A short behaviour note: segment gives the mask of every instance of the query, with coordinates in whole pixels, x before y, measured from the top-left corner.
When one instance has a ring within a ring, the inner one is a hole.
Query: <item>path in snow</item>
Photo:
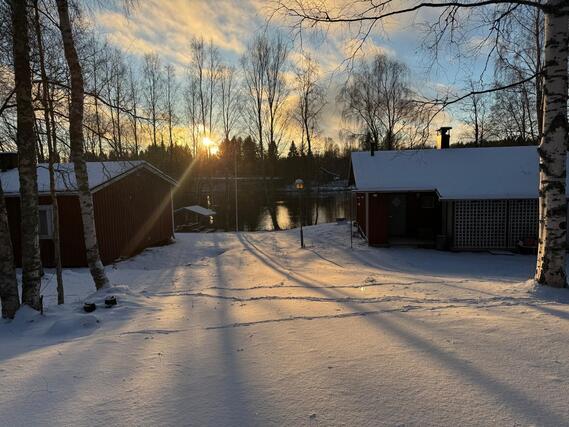
[[[80,311],[81,302],[91,291],[86,269],[65,270],[68,304],[63,308],[54,306],[54,284],[45,278],[46,317],[24,311],[15,322],[0,324],[0,424],[5,425],[327,425],[569,425],[568,391],[569,309],[564,291],[534,292],[526,281],[533,269],[533,257],[480,254],[459,254],[403,248],[369,249],[359,240],[350,251],[346,226],[333,224],[306,228],[307,250],[298,249],[297,232],[179,235],[176,244],[153,249],[108,269],[120,306],[86,315]],[[94,296],[99,303],[105,295]]]

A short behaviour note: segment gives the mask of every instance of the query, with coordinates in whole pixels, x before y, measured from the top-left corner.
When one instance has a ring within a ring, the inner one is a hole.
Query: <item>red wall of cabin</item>
[[[119,258],[130,257],[148,247],[167,243],[173,235],[173,227],[171,185],[167,182],[145,169],[141,169],[126,176],[122,179],[98,191],[93,195],[97,233],[99,239],[100,251],[103,263],[108,264]]]
[[[148,247],[167,243],[172,236],[173,224],[171,202],[171,185],[151,172],[142,169],[128,175],[93,194],[97,234],[101,258],[104,264],[108,264],[122,257],[130,257]],[[82,222],[78,197],[71,195],[58,196],[60,222],[60,231],[62,263],[64,267],[79,267],[86,266],[85,248],[84,244]],[[16,265],[21,266],[21,235],[20,202],[18,197],[6,197],[6,201]],[[52,240],[39,240],[43,264],[47,267],[54,266]],[[42,196],[39,200],[39,204],[50,204],[50,198]]]

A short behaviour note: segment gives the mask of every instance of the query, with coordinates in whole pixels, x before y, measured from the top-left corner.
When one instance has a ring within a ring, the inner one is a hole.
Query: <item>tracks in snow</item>
[[[508,303],[515,305],[535,303],[535,298],[531,297],[517,297],[499,296],[483,298],[450,298],[446,299],[436,298],[418,298],[392,295],[390,296],[368,297],[353,297],[347,296],[343,297],[299,296],[293,295],[289,296],[275,295],[266,295],[246,297],[236,296],[211,294],[203,292],[179,291],[152,294],[149,296],[182,296],[213,299],[226,300],[237,302],[251,302],[269,300],[298,301],[329,303],[355,303],[362,304],[392,302],[402,302],[418,304],[435,304],[439,303],[450,304],[454,303],[476,305],[494,303]]]

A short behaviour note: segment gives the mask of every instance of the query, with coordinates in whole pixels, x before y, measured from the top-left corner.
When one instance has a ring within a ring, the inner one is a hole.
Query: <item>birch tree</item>
[[[220,71],[220,77],[219,81],[220,89],[220,111],[224,137],[227,142],[231,139],[231,133],[237,124],[239,118],[239,114],[238,104],[240,100],[239,94],[237,90],[237,86],[236,71],[234,67],[230,66],[223,66]]]
[[[175,72],[174,68],[170,63],[164,67],[165,77],[165,85],[166,93],[164,109],[166,113],[166,119],[168,127],[168,133],[170,156],[170,161],[172,164],[174,152],[174,145],[173,128],[177,119],[174,109],[177,97],[176,95],[177,91],[177,83],[175,79]]]
[[[312,156],[312,146],[313,138],[318,129],[318,121],[322,110],[325,105],[325,96],[324,91],[319,81],[320,76],[318,65],[310,55],[304,55],[299,66],[295,68],[296,93],[298,97],[295,114],[295,118],[301,128],[303,137],[306,139],[306,143],[309,156]]]
[[[362,127],[364,131],[369,133],[376,148],[382,147],[386,150],[392,150],[402,145],[411,146],[415,143],[413,129],[423,126],[418,120],[421,116],[412,100],[412,93],[409,87],[409,71],[405,63],[389,58],[383,54],[377,54],[369,61],[362,60],[357,63],[350,78],[342,89],[339,98],[343,104],[343,114],[345,118]]]
[[[49,101],[49,85],[45,62],[45,55],[38,0],[33,0],[34,18],[34,27],[36,39],[36,48],[38,52],[38,59],[40,71],[41,83],[41,104],[43,112],[46,134],[48,153],[48,163],[51,205],[52,205],[52,235],[56,273],[58,304],[64,304],[65,299],[64,294],[60,241],[59,210],[56,188],[56,180],[54,166],[57,160],[57,142],[53,136],[51,118],[48,110],[52,107]]]
[[[539,241],[536,274],[537,283],[563,288],[567,284],[566,271],[567,211],[566,188],[566,164],[568,133],[567,112],[568,78],[569,24],[569,3],[563,0],[548,0],[545,15],[544,109],[543,122],[543,133],[539,147],[540,165],[539,207],[540,211]]]
[[[37,310],[41,309],[40,287],[41,283],[41,262],[39,244],[39,227],[36,140],[34,107],[32,101],[32,79],[30,63],[30,48],[28,19],[25,1],[11,0],[13,61],[14,65],[15,93],[17,109],[17,130],[16,139],[18,148],[21,213],[22,253],[22,303]]]
[[[84,112],[84,86],[82,68],[77,54],[67,0],[56,0],[61,34],[64,47],[64,53],[69,70],[71,85],[71,99],[69,113],[69,135],[71,159],[74,164],[74,168],[82,219],[87,262],[97,290],[108,287],[109,283],[105,270],[100,258],[95,225],[93,202],[88,180],[87,167],[84,156],[83,116]]]
[[[479,8],[493,8],[494,24],[489,31],[499,34],[500,23],[520,6],[536,8],[543,12],[545,19],[543,78],[543,129],[538,150],[540,161],[539,204],[539,239],[535,278],[538,283],[555,287],[567,286],[566,267],[566,231],[567,223],[566,178],[566,147],[568,135],[567,110],[568,83],[569,3],[565,0],[487,0],[426,2],[416,1],[396,3],[389,1],[376,2],[372,0],[354,1],[342,7],[308,0],[277,0],[277,10],[293,21],[293,25],[300,31],[309,26],[344,24],[359,24],[364,38],[385,21],[423,9],[441,11],[438,18],[439,25],[432,25],[439,30],[435,44],[443,40],[442,33],[468,25],[459,12],[463,10],[473,11]],[[449,101],[443,101],[442,106],[448,105]]]
[[[163,98],[163,86],[164,82],[160,58],[157,54],[147,54],[144,58],[144,66],[143,70],[144,78],[143,94],[146,104],[146,108],[152,130],[152,145],[156,147],[158,145],[157,138],[158,124],[160,116],[160,109]]]
[[[274,230],[280,230],[276,214],[276,210],[270,196],[267,179],[267,161],[268,148],[274,133],[274,126],[271,130],[272,114],[267,112],[268,96],[269,90],[274,90],[269,88],[268,76],[274,72],[268,70],[274,60],[271,57],[271,41],[263,34],[255,38],[249,46],[247,53],[242,57],[242,61],[245,91],[247,98],[247,115],[253,131],[256,135],[261,166],[261,173],[263,181],[263,190]],[[266,142],[266,132],[270,139]]]

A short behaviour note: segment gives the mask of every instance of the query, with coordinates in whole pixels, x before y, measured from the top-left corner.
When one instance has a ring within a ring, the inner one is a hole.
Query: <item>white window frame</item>
[[[47,230],[47,234],[39,234],[39,238],[43,240],[51,240],[53,237],[53,205],[38,205],[38,212],[46,212]],[[38,232],[39,230],[39,217],[38,219]]]

